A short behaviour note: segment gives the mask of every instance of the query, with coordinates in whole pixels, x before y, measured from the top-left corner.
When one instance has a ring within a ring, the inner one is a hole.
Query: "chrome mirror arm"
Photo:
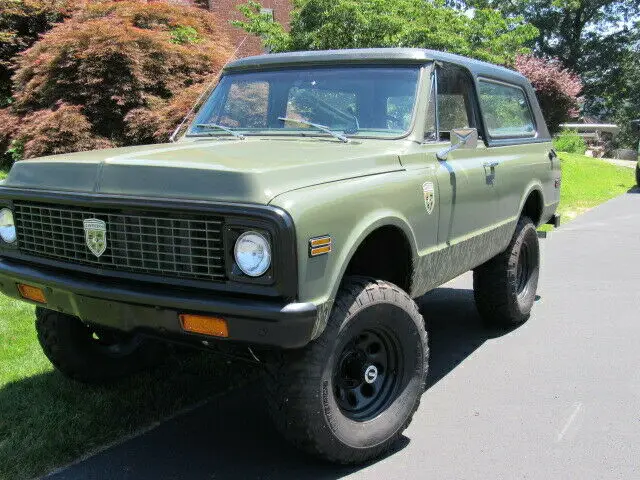
[[[440,161],[446,161],[448,157],[448,154],[456,150],[465,144],[461,142],[456,144],[455,144],[441,150],[436,153],[436,158]]]

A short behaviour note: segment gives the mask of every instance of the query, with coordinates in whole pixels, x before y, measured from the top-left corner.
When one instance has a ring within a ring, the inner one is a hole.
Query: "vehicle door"
[[[461,147],[442,155],[433,153],[440,196],[440,213],[438,235],[438,243],[451,245],[467,240],[473,240],[498,222],[498,198],[493,180],[495,172],[491,155],[484,143],[480,140],[474,148]],[[426,123],[425,146],[434,141],[439,147],[438,152],[443,153],[451,144],[451,132],[457,129],[478,128],[480,124],[477,103],[472,79],[470,73],[462,67],[446,63],[437,66],[434,70],[434,87],[428,112],[429,118]]]
[[[539,181],[543,187],[545,200],[551,201],[559,194],[553,182],[558,173],[554,170],[553,158],[549,156],[551,146],[549,142],[540,141],[533,113],[525,91],[519,86],[495,80],[478,78],[479,101],[487,134],[491,141],[495,172],[494,182],[498,197],[498,209],[500,217],[503,221],[513,220],[518,216],[522,200],[533,181]]]

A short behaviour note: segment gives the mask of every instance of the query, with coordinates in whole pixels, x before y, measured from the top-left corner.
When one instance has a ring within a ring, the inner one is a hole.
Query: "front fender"
[[[310,187],[286,193],[274,199],[271,204],[286,210],[293,219],[296,231],[298,258],[298,300],[316,304],[321,312],[326,311],[328,315],[346,269],[357,248],[370,233],[383,226],[393,226],[403,232],[410,246],[414,261],[418,253],[425,248],[424,242],[434,242],[437,235],[437,216],[425,213],[422,185],[425,179],[424,172],[397,171],[379,175],[373,175]],[[328,234],[332,240],[332,253],[314,257],[309,257],[309,239]]]
[[[416,239],[407,219],[402,213],[396,210],[383,209],[379,209],[371,212],[362,218],[354,227],[345,242],[344,246],[340,251],[340,255],[337,261],[337,267],[330,282],[331,287],[330,298],[335,298],[338,289],[347,267],[358,248],[367,237],[373,232],[379,228],[387,226],[392,226],[397,228],[402,231],[410,246],[412,263],[417,256]]]

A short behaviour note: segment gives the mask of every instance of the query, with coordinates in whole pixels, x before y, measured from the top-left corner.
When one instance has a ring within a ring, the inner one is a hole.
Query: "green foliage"
[[[529,51],[524,45],[537,35],[537,29],[517,18],[506,19],[498,12],[491,9],[477,9],[474,14],[467,16],[463,12],[447,7],[442,2],[427,2],[421,0],[295,0],[288,33],[280,23],[271,21],[267,15],[260,13],[260,4],[252,2],[239,6],[240,11],[246,16],[246,21],[234,23],[250,33],[260,35],[266,47],[273,51],[311,50],[380,47],[416,47],[431,48],[460,54],[499,64],[512,65],[517,54]]]
[[[201,40],[196,29],[192,27],[179,25],[171,29],[172,42],[178,44],[190,44],[197,43]]]
[[[633,132],[631,125],[631,120],[640,119],[640,45],[635,50],[629,51],[619,66],[619,77],[614,88],[608,87],[607,93],[604,97],[610,106],[611,115],[615,121],[621,128],[619,135],[615,137],[615,141],[618,147],[627,148],[637,148],[640,138],[640,132]]]
[[[581,76],[584,86],[582,93],[584,97],[583,113],[588,116],[594,116],[604,121],[615,121],[623,127],[623,133],[616,139],[621,146],[632,147],[634,138],[625,127],[629,119],[639,115],[640,107],[633,93],[638,91],[638,74],[632,65],[640,65],[640,0],[469,0],[467,4],[483,8],[490,7],[498,9],[508,16],[521,16],[537,28],[539,33],[531,45],[539,56],[559,59],[564,66]]]
[[[130,1],[89,3],[63,23],[56,25],[18,58],[14,79],[14,102],[5,110],[4,115],[16,117],[17,122],[0,122],[0,147],[7,148],[7,141],[17,140],[24,144],[24,158],[56,153],[167,140],[167,132],[172,130],[189,108],[182,93],[189,90],[189,99],[195,99],[194,92],[203,90],[212,75],[218,72],[229,57],[232,48],[218,27],[215,17],[200,9],[162,3],[149,4]],[[141,126],[133,124],[132,118],[153,120],[149,125]]]
[[[24,143],[20,140],[12,140],[10,147],[6,151],[7,154],[11,163],[24,159]]]
[[[560,152],[564,152],[583,155],[586,150],[586,145],[584,139],[574,130],[562,130],[553,140],[554,149]]]
[[[535,50],[545,56],[560,59],[566,67],[582,72],[581,66],[590,50],[594,49],[600,51],[607,48],[606,42],[616,37],[619,32],[632,28],[640,7],[640,0],[472,0],[466,3],[479,8],[493,8],[498,9],[508,16],[521,16],[537,27],[539,33],[535,40]]]

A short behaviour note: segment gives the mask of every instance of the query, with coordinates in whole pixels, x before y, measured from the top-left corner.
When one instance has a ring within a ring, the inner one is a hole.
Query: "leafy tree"
[[[489,7],[499,9],[508,16],[522,17],[538,28],[539,34],[531,45],[538,55],[559,59],[564,66],[578,73],[583,80],[584,86],[583,92],[585,100],[583,111],[585,115],[616,121],[624,128],[633,108],[639,108],[631,97],[637,90],[637,72],[632,66],[639,64],[638,53],[640,22],[640,0],[469,0],[466,4],[484,8]],[[631,147],[629,132],[625,130],[617,140]]]
[[[613,91],[609,90],[608,95],[606,95],[607,101],[615,104],[609,109],[613,111],[613,119],[621,128],[621,132],[616,138],[616,143],[620,146],[636,148],[640,139],[640,135],[636,132],[632,131],[631,124],[632,120],[640,119],[640,47],[636,46],[623,60],[620,65],[620,74],[616,83],[617,90]]]
[[[468,4],[481,8],[496,8],[508,16],[524,17],[526,21],[537,27],[539,33],[535,39],[535,51],[543,56],[560,59],[565,66],[580,73],[583,69],[581,64],[588,53],[594,49],[600,51],[612,46],[600,43],[612,39],[618,44],[629,33],[640,13],[640,0],[470,0]]]
[[[63,23],[57,24],[30,48],[19,56],[14,77],[14,101],[0,115],[18,119],[12,125],[0,124],[0,140],[10,140],[15,152],[23,151],[25,157],[110,146],[127,145],[168,139],[167,134],[188,110],[190,103],[221,68],[233,50],[218,27],[215,17],[200,9],[162,3],[149,4],[125,1],[89,4]],[[137,125],[134,119],[149,120],[149,124]]]
[[[269,16],[260,13],[260,4],[253,1],[239,7],[247,20],[234,23],[248,32],[262,36],[266,47],[275,52],[283,51],[378,47],[416,47],[431,48],[460,54],[500,64],[512,65],[517,54],[529,52],[524,45],[537,36],[537,30],[517,17],[507,19],[493,9],[477,9],[469,15],[448,7],[439,1],[429,2],[422,0],[294,0],[289,33],[281,24],[272,21]]]
[[[537,30],[517,17],[507,19],[491,8],[479,8],[465,13],[461,10],[462,2],[452,8],[440,3],[417,0],[303,0],[294,2],[290,32],[261,13],[259,4],[252,2],[240,7],[247,20],[235,23],[251,33],[261,35],[266,46],[275,51],[378,47],[423,47],[452,52],[516,68],[531,80],[538,93],[543,111],[552,131],[556,131],[560,123],[577,114],[579,106],[579,94],[582,88],[579,78],[562,67],[559,62],[548,61],[521,54],[529,52],[525,45],[533,42],[537,35]]]
[[[557,60],[548,60],[530,55],[520,56],[516,59],[515,67],[518,71],[529,79],[535,89],[542,110],[549,129],[553,133],[559,132],[560,124],[565,122],[570,118],[578,117],[581,99],[579,95],[582,90],[582,84],[579,77],[574,73],[563,67],[561,62]]]
[[[9,102],[11,95],[11,76],[13,72],[13,58],[20,52],[28,48],[35,43],[40,35],[52,28],[55,23],[69,17],[80,5],[80,0],[0,0],[0,107]]]

